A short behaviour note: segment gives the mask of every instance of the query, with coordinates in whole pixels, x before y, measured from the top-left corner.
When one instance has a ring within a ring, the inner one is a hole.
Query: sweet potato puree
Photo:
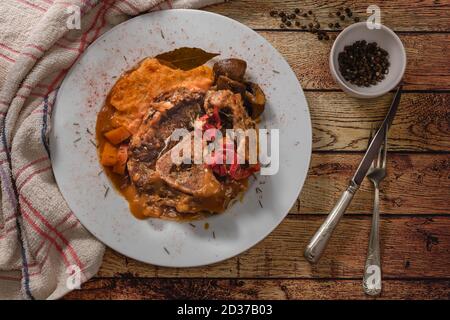
[[[136,68],[123,75],[113,87],[97,117],[96,130],[96,136],[100,152],[99,156],[105,172],[109,177],[119,192],[126,198],[130,205],[130,209],[135,216],[139,218],[154,216],[146,204],[146,198],[139,196],[134,185],[129,182],[129,178],[125,175],[127,156],[127,146],[121,143],[137,132],[142,122],[144,116],[148,111],[150,103],[161,94],[180,87],[196,90],[206,91],[211,87],[214,78],[212,70],[209,66],[201,66],[188,71],[173,69],[160,63],[156,58],[146,58]]]

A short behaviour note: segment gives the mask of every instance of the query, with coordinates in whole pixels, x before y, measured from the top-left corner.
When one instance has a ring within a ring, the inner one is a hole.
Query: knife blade
[[[390,127],[395,116],[400,101],[402,85],[401,87],[400,85],[395,94],[389,110],[382,124],[376,133],[366,152],[355,173],[351,181],[358,186],[360,186],[368,171],[373,161],[378,154],[380,148],[384,140],[385,135],[387,134],[386,130]]]
[[[316,263],[320,258],[335,228],[352,200],[354,195],[358,189],[367,173],[373,161],[378,154],[379,149],[384,140],[385,135],[392,122],[397,110],[400,100],[402,86],[400,85],[395,94],[389,110],[382,124],[375,135],[347,188],[343,193],[323,223],[312,238],[305,250],[304,257],[311,263]]]

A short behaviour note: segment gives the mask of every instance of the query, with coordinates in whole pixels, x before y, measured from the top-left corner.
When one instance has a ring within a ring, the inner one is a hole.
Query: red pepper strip
[[[250,176],[254,173],[260,171],[260,164],[256,164],[254,165],[249,167],[245,169],[238,165],[237,171],[232,174],[231,173],[231,168],[230,171],[230,175],[233,179],[238,180],[244,179],[249,177]]]
[[[247,168],[243,168],[238,162],[237,155],[234,144],[230,143],[224,142],[222,146],[222,150],[218,150],[212,155],[213,159],[213,163],[208,166],[219,176],[224,176],[228,175],[235,180],[239,180],[247,178],[255,172],[260,171],[260,164],[253,165]],[[221,121],[218,108],[216,105],[212,115],[203,115],[199,120],[204,122],[202,127],[203,131],[211,129],[221,129]],[[226,158],[227,152],[232,158],[232,162],[227,169],[227,164],[223,163],[226,162]],[[216,138],[217,131],[214,131],[208,138],[210,141],[214,141]],[[222,161],[218,161],[221,154],[223,156]],[[222,162],[222,164],[217,163]]]

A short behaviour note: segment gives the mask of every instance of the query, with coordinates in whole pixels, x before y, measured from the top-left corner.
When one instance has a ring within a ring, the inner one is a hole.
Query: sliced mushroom
[[[242,83],[221,75],[217,78],[216,85],[218,90],[229,90],[233,92],[234,93],[240,93],[243,98],[246,90],[246,86]]]
[[[228,59],[224,59],[219,61],[214,64],[213,69],[216,79],[220,76],[225,76],[233,80],[238,81],[242,81],[246,71],[247,65],[246,61],[233,58]]]
[[[247,87],[247,91],[245,93],[245,100],[246,104],[249,108],[250,114],[249,114],[253,119],[257,119],[264,111],[266,100],[265,94],[258,84],[253,83],[249,82]]]

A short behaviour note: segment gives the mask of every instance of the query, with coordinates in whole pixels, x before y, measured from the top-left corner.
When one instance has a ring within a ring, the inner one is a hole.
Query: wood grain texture
[[[365,11],[370,3],[362,1],[333,1],[307,0],[303,1],[289,0],[257,0],[257,5],[255,5],[255,0],[232,0],[228,2],[209,7],[206,10],[224,15],[239,21],[252,28],[275,29],[279,29],[280,21],[270,17],[269,12],[274,9],[280,11],[291,12],[297,7],[306,11],[312,9],[325,30],[329,22],[339,22],[342,26],[346,26],[349,21],[343,23],[334,17],[329,17],[329,12],[336,13],[337,9],[341,7],[350,7],[353,11],[355,16],[359,16],[363,22],[370,15]],[[439,1],[431,0],[397,0],[393,1],[380,1],[375,3],[381,8],[381,13],[382,23],[397,31],[450,31],[450,16],[448,13],[450,9],[450,5],[448,1],[443,0]],[[310,20],[302,18],[299,20],[303,23]]]
[[[306,96],[309,106],[313,129],[313,151],[365,151],[367,147],[367,141],[371,128],[378,128],[384,118],[392,99],[392,93],[379,98],[368,100],[354,99],[341,92],[306,92]],[[390,129],[389,136],[389,151],[450,151],[450,93],[403,93],[396,117]]]
[[[366,255],[370,223],[370,216],[346,216],[337,228],[321,261],[313,267],[303,258],[303,251],[310,238],[323,221],[323,216],[301,215],[296,217],[290,216],[269,236],[263,241],[248,251],[236,257],[214,265],[204,267],[179,269],[152,266],[129,259],[111,250],[107,250],[98,277],[153,277],[250,278],[356,278],[361,277]],[[381,223],[383,274],[384,279],[402,278],[428,278],[433,277],[450,278],[448,263],[450,259],[450,217],[411,217],[383,217]],[[211,224],[210,229],[214,232],[215,226]],[[216,237],[220,237],[220,233],[216,231]]]
[[[450,154],[407,154],[389,153],[387,163],[387,176],[381,184],[380,209],[382,213],[393,214],[450,214]],[[313,153],[309,172],[299,199],[292,209],[290,213],[328,213],[348,184],[362,158],[362,154],[317,153]],[[373,200],[373,187],[366,178],[351,204],[346,213],[371,213]],[[262,186],[262,197],[264,197],[264,186]]]
[[[450,90],[450,65],[448,61],[448,53],[450,49],[450,32],[441,34],[400,34],[399,36],[405,47],[408,61],[404,79],[404,90]],[[316,35],[304,32],[265,32],[259,32],[282,54],[296,74],[301,84],[303,89],[338,89],[337,85],[333,79],[329,70],[328,60],[332,42],[318,41]]]
[[[241,280],[219,279],[163,279],[115,278],[113,279],[94,279],[83,285],[83,290],[76,290],[67,295],[65,299],[185,299],[273,299],[278,300],[293,299],[374,299],[362,293],[361,280],[342,280],[338,281],[326,280],[287,279],[277,280],[261,280],[245,279]],[[383,282],[384,290],[379,299],[425,299],[429,300],[444,299],[450,299],[450,280],[439,281],[435,280],[387,280]]]

